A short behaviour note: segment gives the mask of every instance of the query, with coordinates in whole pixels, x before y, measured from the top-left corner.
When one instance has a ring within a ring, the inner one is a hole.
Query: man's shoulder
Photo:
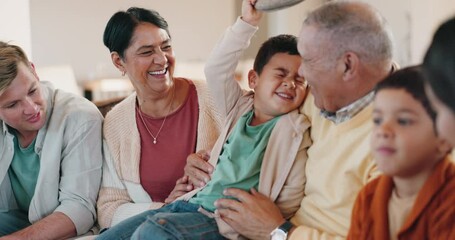
[[[309,92],[303,103],[299,108],[300,112],[307,116],[310,120],[314,114],[315,109],[317,108],[314,103],[314,96]]]
[[[97,107],[91,102],[87,99],[81,96],[63,91],[56,88],[53,95],[52,108],[53,114],[61,115],[63,117],[68,118],[77,118],[83,120],[102,120],[102,116]]]

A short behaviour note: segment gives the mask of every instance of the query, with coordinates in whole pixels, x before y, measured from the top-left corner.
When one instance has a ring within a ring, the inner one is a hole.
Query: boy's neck
[[[253,113],[252,120],[251,118],[250,126],[257,126],[266,122],[276,117],[277,116],[271,116],[264,114],[258,113],[260,112],[255,109]]]
[[[433,173],[434,169],[434,167],[441,161],[437,161],[433,166],[425,168],[424,170],[419,173],[412,176],[403,177],[393,176],[394,188],[399,198],[404,198],[413,196],[417,195],[422,188],[429,176]]]

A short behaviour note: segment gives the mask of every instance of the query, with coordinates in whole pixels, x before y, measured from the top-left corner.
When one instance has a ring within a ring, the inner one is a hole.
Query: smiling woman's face
[[[136,28],[132,37],[130,45],[126,50],[124,54],[124,59],[120,59],[121,65],[138,93],[142,91],[155,92],[160,93],[165,92],[173,85],[173,74],[175,67],[175,58],[171,43],[171,40],[166,30],[160,28],[150,23],[141,23]]]

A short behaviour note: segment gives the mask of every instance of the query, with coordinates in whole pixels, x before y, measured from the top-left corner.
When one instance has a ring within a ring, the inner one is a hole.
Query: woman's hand
[[[211,178],[210,176],[213,172],[214,168],[208,161],[210,157],[210,152],[206,150],[202,150],[194,154],[189,155],[187,159],[187,163],[184,169],[185,175],[189,176],[189,183],[193,184],[193,186],[198,187],[202,187],[206,185]]]
[[[165,200],[165,204],[168,204],[172,202],[177,198],[185,194],[194,189],[193,185],[189,183],[188,179],[190,178],[188,176],[184,176],[176,181],[176,185],[172,191],[169,195]]]

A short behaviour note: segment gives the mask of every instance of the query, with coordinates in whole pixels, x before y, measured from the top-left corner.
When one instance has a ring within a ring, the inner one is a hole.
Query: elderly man
[[[94,105],[84,98],[55,89],[47,83],[40,82],[34,68],[20,47],[0,41],[0,239],[62,239],[86,233],[93,225],[96,218],[95,205],[101,179],[102,151],[102,137],[101,132],[102,116]]]
[[[371,120],[373,91],[374,86],[393,70],[392,57],[392,43],[390,33],[382,16],[367,4],[355,2],[341,2],[335,1],[324,5],[309,14],[302,27],[299,38],[298,47],[302,60],[299,72],[308,82],[311,88],[311,94],[300,109],[310,119],[312,144],[308,150],[308,161],[301,173],[306,175],[305,191],[300,208],[290,222],[283,218],[274,203],[263,195],[254,191],[250,193],[237,189],[226,189],[224,194],[230,198],[218,200],[215,205],[220,216],[237,231],[248,238],[255,239],[301,239],[343,239],[347,234],[349,227],[352,207],[359,190],[377,174],[370,153],[368,142],[368,136],[372,128]],[[204,185],[214,168],[200,158],[205,152],[189,156],[185,170],[191,181],[198,186]],[[226,59],[209,59],[205,72],[223,64],[228,72],[230,64]],[[243,39],[243,43],[247,45],[257,26],[253,26],[238,33],[237,37]]]

